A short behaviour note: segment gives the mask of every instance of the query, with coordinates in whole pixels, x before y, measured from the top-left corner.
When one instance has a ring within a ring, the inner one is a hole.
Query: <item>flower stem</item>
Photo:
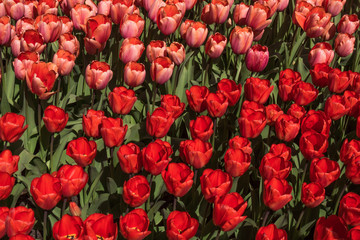
[[[347,188],[347,186],[346,182],[345,182],[343,187],[339,195],[338,196],[335,207],[334,206],[334,210],[333,214],[336,215],[337,210],[339,206],[340,201],[344,193]]]
[[[5,151],[7,149],[7,145],[8,143],[9,142],[5,141],[3,146],[3,150],[1,151]]]
[[[218,232],[216,238],[216,240],[218,240],[220,236],[221,230],[219,227]]]
[[[304,208],[301,212],[296,225],[295,228],[296,229],[300,228],[299,227],[305,212],[305,210]]]
[[[201,227],[201,231],[200,240],[202,240],[202,238],[204,233],[206,220],[207,218],[207,213],[210,205],[209,202],[206,202],[206,206],[204,215]]]
[[[177,198],[178,197],[174,196],[173,203],[173,211],[175,211],[176,210]]]
[[[51,134],[50,145],[50,166],[52,166],[53,151],[54,139],[54,133]]]
[[[266,222],[270,212],[271,211],[267,210],[264,215],[262,225],[260,226],[265,226],[266,224]]]
[[[42,114],[41,112],[42,110],[40,101],[41,101],[39,98],[38,105],[38,114],[37,112],[38,116],[38,125],[39,141],[40,145],[41,143],[41,125],[42,117],[41,119]]]
[[[47,226],[48,212],[46,209],[44,212],[43,227],[43,240],[46,240],[47,238]]]
[[[94,102],[95,98],[95,93],[94,89],[91,89],[91,109],[93,109]]]
[[[67,202],[67,198],[64,198],[63,203],[62,209],[61,212],[61,216],[64,216],[64,213],[66,208]]]
[[[152,95],[153,99],[152,100],[152,113],[154,111],[155,105],[156,96],[157,88],[156,82],[153,82],[153,91]]]

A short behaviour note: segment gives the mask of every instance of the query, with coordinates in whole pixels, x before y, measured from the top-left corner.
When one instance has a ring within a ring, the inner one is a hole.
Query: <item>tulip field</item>
[[[176,240],[231,240],[244,239],[267,240],[360,240],[360,63],[359,0],[46,0],[0,0],[0,240],[67,240],[165,239]]]

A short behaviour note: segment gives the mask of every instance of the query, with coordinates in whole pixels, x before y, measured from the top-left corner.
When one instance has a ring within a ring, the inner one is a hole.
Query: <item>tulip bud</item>
[[[24,132],[28,127],[28,125],[23,126],[25,121],[25,117],[24,116],[9,112],[6,112],[0,119],[0,137],[2,141],[6,141],[7,142],[12,143],[16,141],[21,137]]]
[[[142,42],[137,38],[126,38],[122,43],[119,54],[119,57],[122,62],[126,64],[127,63],[132,61],[134,62],[138,61],[142,54],[145,49],[143,42]]]
[[[351,35],[355,33],[359,27],[359,23],[360,23],[357,15],[355,14],[350,15],[344,14],[337,26],[337,31],[340,33],[346,33]]]
[[[166,221],[166,235],[169,240],[186,239],[190,239],[195,236],[196,232],[197,232],[199,224],[197,220],[191,217],[187,212],[174,211],[169,214],[169,215]]]
[[[335,239],[346,239],[347,235],[347,227],[343,219],[342,218],[335,215],[331,215],[326,219],[325,217],[321,217],[317,220],[314,232],[313,240],[319,240],[328,238],[329,234],[331,234],[332,238]]]
[[[80,138],[73,140],[69,142],[67,147],[66,154],[72,158],[77,164],[83,167],[90,165],[95,157],[96,156],[97,148],[95,141],[89,141],[85,138],[84,137],[80,137]]]
[[[215,117],[219,117],[219,118],[224,115],[226,111],[229,104],[226,96],[220,92],[215,92],[217,93],[210,93],[206,98],[206,107],[208,112],[210,116]]]
[[[187,140],[180,142],[180,146],[179,150],[181,159],[192,166],[197,169],[204,167],[210,160],[212,156],[213,150],[211,143],[207,142],[203,142],[203,141],[199,139],[195,139],[193,140]]]
[[[335,50],[338,55],[342,57],[345,57],[351,54],[354,50],[355,41],[355,37],[349,34],[345,33],[339,33],[336,38],[335,41]]]
[[[126,174],[137,173],[141,170],[143,164],[142,163],[141,158],[140,149],[136,144],[132,143],[128,143],[128,144],[120,146],[119,150],[118,150],[117,154],[119,161],[120,166],[123,172],[128,173]]]
[[[232,184],[232,177],[227,173],[219,169],[214,170],[210,169],[205,169],[201,177],[200,176],[201,190],[204,197],[208,202],[212,203],[214,202],[216,198],[223,196],[229,192],[231,188]]]
[[[157,57],[165,57],[166,48],[166,44],[164,41],[158,40],[152,40],[146,48],[146,55],[149,61],[149,62],[153,62]]]
[[[44,111],[44,115],[43,119],[45,126],[49,132],[53,133],[62,131],[65,127],[67,123],[69,117],[67,113],[62,109],[52,105],[49,105]]]
[[[12,237],[17,235],[18,234],[23,234],[25,235],[30,233],[34,225],[35,221],[34,212],[31,208],[27,208],[23,206],[17,206],[19,207],[11,208],[9,211],[8,217],[6,219],[6,230],[8,237]]]
[[[123,38],[133,38],[131,37],[139,38],[142,33],[144,29],[145,22],[143,18],[139,15],[134,13],[135,14],[126,14],[121,21],[120,26],[120,30],[119,28],[120,33]]]
[[[152,232],[148,230],[150,223],[149,219],[146,212],[142,209],[138,208],[131,211],[124,216],[120,216],[120,220],[119,224],[120,228],[120,231],[122,235],[125,239],[136,239],[141,240],[145,238]]]
[[[287,239],[287,235],[286,231],[282,229],[278,229],[275,224],[269,224],[269,225],[261,227],[259,229],[256,235],[255,240],[266,240],[270,239],[277,240],[285,240]]]
[[[104,89],[113,76],[113,72],[111,70],[109,65],[105,62],[101,62],[94,60],[86,67],[85,76],[85,80],[90,89],[100,90]]]
[[[283,179],[273,178],[270,180],[265,180],[264,183],[264,187],[263,200],[266,206],[268,206],[271,210],[276,211],[284,207],[287,203],[291,201],[293,197],[291,196],[292,188],[286,180]]]
[[[188,27],[185,34],[185,38],[186,42],[189,46],[193,48],[197,48],[201,46],[204,42],[207,36],[208,32],[206,25],[200,22],[192,22]]]
[[[34,178],[31,183],[31,187],[30,190],[31,194],[33,197],[36,204],[41,208],[45,210],[50,210],[55,207],[62,197],[61,195],[62,193],[62,188],[61,183],[59,179],[49,174],[44,174],[40,177]]]
[[[262,46],[258,44],[249,49],[246,54],[245,60],[246,66],[250,71],[256,72],[260,72],[264,70],[268,63],[269,58],[269,54],[267,46]]]
[[[25,80],[26,76],[27,69],[31,69],[34,62],[38,62],[40,59],[39,54],[35,52],[22,52],[18,57],[14,59],[13,64],[15,74],[16,78],[20,79],[21,80]]]
[[[245,54],[250,48],[252,44],[254,36],[254,34],[251,28],[250,27],[246,27],[242,28],[238,26],[235,26],[230,35],[230,41],[231,47],[234,53],[237,54]]]
[[[302,186],[301,195],[301,200],[304,204],[307,207],[312,208],[316,207],[322,203],[325,198],[325,191],[324,187],[320,184],[316,182],[313,182],[308,184],[304,182]]]
[[[128,128],[128,125],[123,125],[123,120],[120,118],[103,118],[101,124],[101,129],[100,127],[101,136],[104,142],[105,146],[110,147],[108,148],[116,147],[120,146],[123,142]]]
[[[316,45],[310,50],[308,57],[308,60],[312,68],[313,67],[319,63],[324,63],[328,65],[331,63],[334,57],[334,52],[330,44],[325,42],[321,42],[321,43],[314,44]]]
[[[173,73],[174,65],[174,63],[167,57],[157,57],[152,63],[150,69],[150,73],[152,80],[159,84],[163,84],[168,81]]]
[[[190,90],[186,90],[186,94],[187,98],[190,108],[196,112],[200,113],[204,111],[206,108],[206,99],[209,93],[209,89],[205,86],[199,86],[195,85],[191,87],[190,86]]]
[[[227,38],[221,34],[219,33],[215,33],[209,37],[205,45],[205,53],[211,58],[219,58],[222,53],[223,52],[227,42]]]
[[[138,207],[145,203],[150,195],[150,187],[149,183],[145,177],[141,175],[137,175],[124,182],[123,191],[123,199],[125,203],[132,207]]]
[[[310,180],[313,182],[317,182],[323,186],[324,187],[326,187],[339,178],[340,174],[340,170],[339,165],[336,161],[333,161],[327,158],[316,158],[311,161],[310,168]]]
[[[167,167],[161,174],[166,187],[168,192],[176,197],[183,197],[191,188],[193,184],[193,181],[194,173],[186,164],[182,163],[170,163]]]
[[[190,128],[191,136],[193,139],[197,139],[197,138],[203,141],[203,142],[207,142],[210,138],[213,133],[213,122],[211,118],[205,115],[203,115],[198,117],[194,120],[191,120],[190,123]]]
[[[172,113],[167,111],[167,110],[162,107],[159,107],[154,110],[154,112],[150,115],[149,111],[147,114],[146,123],[146,129],[149,135],[157,138],[161,138],[165,136],[168,132],[175,119],[173,117]]]
[[[126,89],[125,87],[115,87],[112,92],[110,92],[108,96],[109,104],[113,112],[117,114],[125,115],[129,114],[133,106],[137,99],[137,98],[134,91],[130,89]]]
[[[169,35],[175,32],[179,25],[183,16],[181,11],[173,4],[167,4],[163,7],[160,7],[157,14],[156,22],[159,29],[164,35]]]
[[[74,202],[70,202],[69,204],[69,208],[72,216],[76,217],[80,217],[81,215],[81,210],[79,206]]]
[[[170,157],[173,152],[173,151],[169,143],[165,141],[159,140],[161,139],[156,139],[155,141],[150,143],[144,148],[143,148],[141,152],[143,165],[145,170],[149,172],[153,175],[158,175],[165,169],[168,164],[172,159]]]
[[[71,53],[65,50],[59,49],[57,53],[54,54],[52,63],[53,62],[58,68],[58,73],[63,76],[69,75],[75,65],[75,61],[76,57]]]
[[[229,148],[225,153],[224,159],[226,172],[230,174],[233,177],[237,177],[241,176],[249,169],[251,162],[251,158],[249,153],[247,153],[240,149]]]
[[[177,42],[173,42],[169,47],[167,47],[166,51],[168,56],[176,65],[180,65],[185,59],[185,55],[186,55],[185,49],[183,45]]]
[[[145,66],[141,63],[133,62],[129,62],[125,65],[124,70],[124,82],[131,87],[136,87],[140,85],[144,82],[146,74],[145,70]]]

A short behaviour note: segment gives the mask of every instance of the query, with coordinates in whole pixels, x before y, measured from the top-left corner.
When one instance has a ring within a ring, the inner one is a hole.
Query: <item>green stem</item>
[[[216,238],[216,240],[219,240],[220,235],[221,231],[220,227],[218,230],[218,232]]]
[[[301,183],[304,183],[307,169],[309,164],[309,161],[306,160],[306,162],[302,177],[302,179]]]
[[[173,211],[175,211],[176,210],[177,198],[178,197],[174,196],[173,203]]]
[[[343,187],[339,195],[338,196],[335,206],[333,213],[335,216],[341,199],[342,197],[342,196],[347,188],[347,186],[346,182],[345,182]]]
[[[50,145],[50,166],[52,166],[53,151],[54,139],[54,133],[51,134]]]
[[[210,204],[209,202],[206,202],[206,206],[204,215],[201,227],[201,231],[200,240],[202,240],[205,228],[206,218],[207,220],[207,214]]]
[[[56,95],[55,106],[58,106],[60,98],[61,83],[61,79],[59,77],[58,82],[57,91]]]
[[[237,65],[236,63],[237,67],[237,71],[235,77],[235,79],[234,79],[236,83],[239,83],[239,78],[242,66],[242,55],[239,55],[237,59]]]
[[[108,165],[109,163],[110,173],[111,176],[114,180],[114,170],[113,159],[114,147],[110,148],[110,156],[109,161]]]
[[[7,143],[9,142],[5,141],[3,146],[3,150],[4,152],[7,148]]]
[[[40,145],[41,143],[41,127],[42,115],[42,111],[41,102],[39,101],[41,101],[39,98],[38,105],[38,110],[37,115],[38,113],[38,126],[39,140]]]
[[[153,82],[153,86],[152,99],[153,97],[152,102],[152,113],[155,109],[155,105],[156,97],[157,87],[156,82]]]
[[[262,224],[261,226],[265,226],[266,224],[267,219],[270,213],[270,212],[271,211],[267,210],[264,215],[263,219]]]
[[[305,207],[301,212],[299,218],[295,227],[295,229],[298,229],[299,227],[305,212]]]
[[[67,198],[64,198],[63,203],[62,209],[61,212],[61,216],[64,216],[65,211],[67,202]]]
[[[95,98],[95,90],[93,89],[91,89],[91,109],[93,109],[94,102]]]
[[[47,224],[48,216],[48,212],[46,209],[44,212],[43,227],[43,240],[46,240],[47,238]]]

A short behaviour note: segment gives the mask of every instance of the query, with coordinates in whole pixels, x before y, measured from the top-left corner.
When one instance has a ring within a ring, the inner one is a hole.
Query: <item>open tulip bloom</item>
[[[360,240],[360,67],[359,0],[263,0],[245,1],[223,0],[0,0],[0,239],[19,240],[49,239],[106,240],[129,239],[219,240],[232,239],[278,240],[297,239]]]

